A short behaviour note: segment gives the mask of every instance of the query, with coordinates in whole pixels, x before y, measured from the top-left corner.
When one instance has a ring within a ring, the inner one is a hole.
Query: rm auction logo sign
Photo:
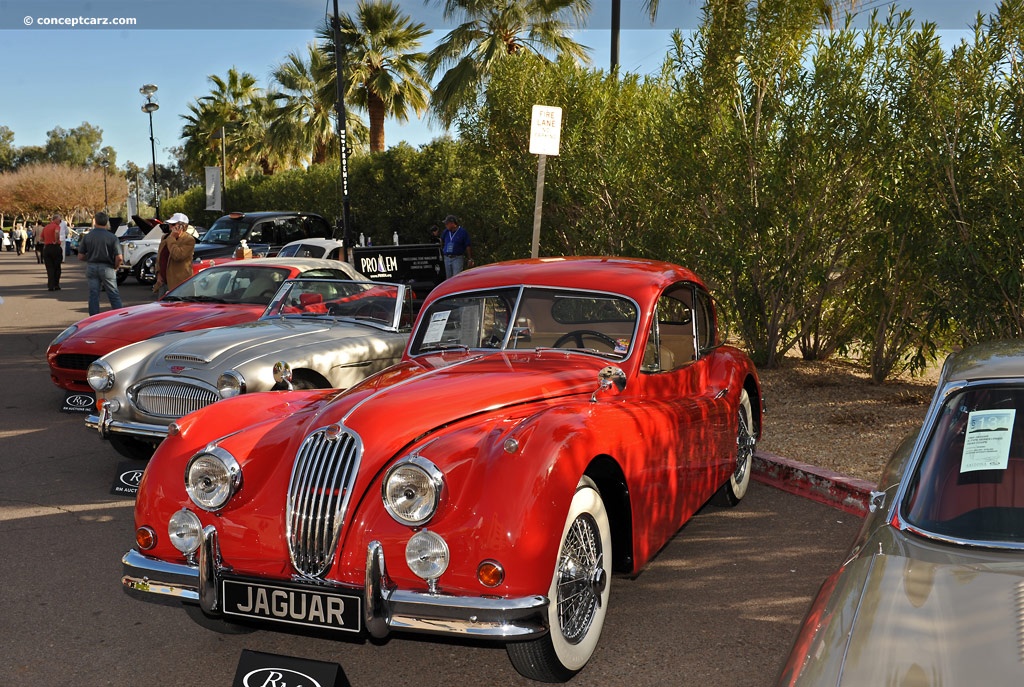
[[[232,687],[352,687],[339,664],[254,651],[242,650]]]
[[[68,393],[63,400],[62,412],[76,413],[91,412],[95,406],[95,398],[91,393]]]

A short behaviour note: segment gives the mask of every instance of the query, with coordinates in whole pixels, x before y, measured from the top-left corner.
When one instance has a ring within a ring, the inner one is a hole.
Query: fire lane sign
[[[532,109],[531,130],[529,152],[533,154],[555,156],[559,155],[562,108],[558,107],[538,105],[533,105]]]

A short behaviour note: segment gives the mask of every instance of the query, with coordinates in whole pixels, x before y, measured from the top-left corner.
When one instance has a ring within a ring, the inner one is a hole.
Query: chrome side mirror
[[[283,361],[279,361],[274,364],[273,369],[273,375],[275,382],[271,390],[285,390],[289,391],[293,390],[292,380],[293,374],[289,364]]]
[[[599,371],[598,376],[598,387],[593,394],[591,398],[591,403],[596,403],[598,393],[606,390],[614,386],[621,392],[626,387],[626,378],[625,374],[621,368],[614,366],[606,366]]]

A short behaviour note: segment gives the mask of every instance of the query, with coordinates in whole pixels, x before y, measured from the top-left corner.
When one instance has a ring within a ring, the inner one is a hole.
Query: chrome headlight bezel
[[[383,479],[381,496],[384,507],[394,520],[402,525],[417,526],[421,525],[432,519],[440,504],[445,485],[444,476],[440,469],[430,461],[416,453],[399,461],[388,470]]]
[[[92,362],[87,369],[86,379],[89,385],[94,391],[99,392],[109,391],[114,386],[115,376],[113,369],[106,361],[99,359]]]
[[[190,498],[196,506],[207,511],[216,511],[223,507],[239,489],[242,483],[242,474],[240,465],[232,455],[221,447],[209,446],[193,456],[186,465],[184,477],[186,490]]]
[[[240,395],[246,393],[246,382],[244,376],[236,370],[231,369],[226,371],[219,376],[217,382],[218,393],[222,399],[232,398]]]

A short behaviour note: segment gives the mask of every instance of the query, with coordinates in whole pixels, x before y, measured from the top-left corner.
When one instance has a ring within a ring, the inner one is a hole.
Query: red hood
[[[607,360],[585,355],[546,351],[536,354],[531,351],[522,353],[499,353],[463,356],[431,356],[401,363],[373,377],[323,408],[313,426],[340,423],[359,434],[366,443],[367,458],[372,455],[386,461],[415,438],[473,415],[534,401],[550,400],[571,395],[590,394],[598,387],[598,372],[608,364]]]
[[[258,320],[266,307],[262,305],[171,302],[160,301],[117,310],[88,318],[79,323],[78,331],[57,347],[63,352],[88,350],[102,355],[122,346],[149,338],[170,331],[187,331],[242,323]]]

